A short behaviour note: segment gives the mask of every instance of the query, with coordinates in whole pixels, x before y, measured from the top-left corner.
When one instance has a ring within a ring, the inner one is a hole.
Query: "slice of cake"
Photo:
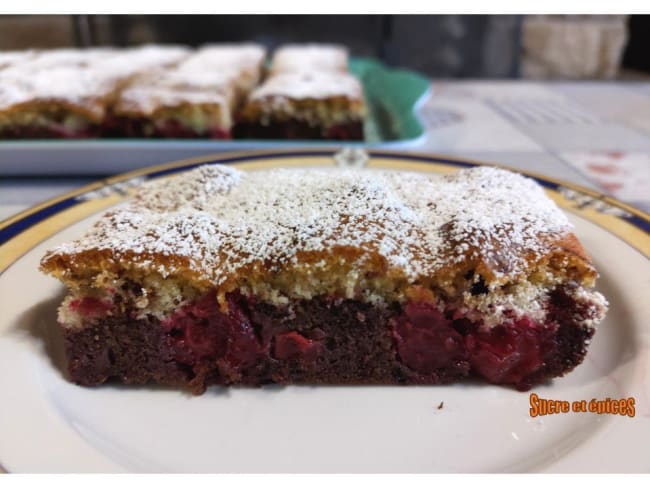
[[[273,56],[271,66],[271,72],[273,75],[282,73],[293,72],[309,72],[318,71],[341,72],[347,72],[349,60],[348,51],[344,46],[327,44],[291,44],[283,46],[276,50]]]
[[[107,108],[117,93],[118,85],[112,80],[98,75],[90,70],[73,66],[52,67],[41,71],[36,71],[17,65],[0,72],[0,138],[80,138],[97,136],[100,132],[107,112]]]
[[[155,72],[137,78],[121,91],[118,98],[111,111],[111,119],[105,129],[105,135],[116,137],[190,138],[203,138],[226,139],[231,137],[232,115],[237,98],[236,91],[237,76],[234,72],[224,73],[197,72],[180,69],[174,69]]]
[[[238,115],[235,133],[237,137],[265,139],[319,139],[364,140],[364,118],[366,110],[362,86],[358,79],[348,73],[338,72],[314,72],[285,73],[272,76],[252,92],[245,105]]]
[[[82,385],[98,385],[110,379],[133,384],[155,383],[184,387],[201,394],[208,385],[315,384],[434,384],[454,382],[470,376],[523,389],[569,372],[582,361],[589,341],[606,310],[606,299],[592,289],[597,273],[566,218],[535,182],[511,172],[487,167],[461,171],[447,176],[372,171],[278,170],[243,173],[223,166],[209,165],[144,185],[130,202],[103,215],[83,238],[50,250],[41,261],[41,270],[61,280],[70,290],[59,310],[71,380]]]

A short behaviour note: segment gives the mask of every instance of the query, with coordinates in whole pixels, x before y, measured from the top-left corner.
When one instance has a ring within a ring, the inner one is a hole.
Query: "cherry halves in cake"
[[[360,170],[330,171],[301,169],[242,172],[219,165],[207,165],[179,175],[147,183],[126,206],[104,214],[83,238],[48,251],[41,263],[42,270],[61,280],[70,290],[59,310],[71,380],[82,385],[97,385],[111,379],[133,384],[154,383],[184,387],[200,394],[208,385],[315,384],[435,384],[455,382],[470,377],[523,389],[569,372],[582,361],[595,328],[605,314],[607,302],[593,287],[598,275],[564,215],[534,181],[513,173],[488,167],[465,170],[445,176]]]

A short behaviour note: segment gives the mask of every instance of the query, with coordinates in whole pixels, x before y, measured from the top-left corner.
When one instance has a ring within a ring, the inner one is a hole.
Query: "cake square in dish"
[[[63,66],[34,71],[30,68],[17,65],[0,72],[0,138],[76,138],[93,137],[100,133],[109,105],[115,96],[119,87],[114,81],[98,75],[90,70],[72,66]]]
[[[82,385],[97,385],[111,379],[133,384],[156,383],[187,388],[198,394],[210,385],[313,384],[435,384],[456,382],[468,377],[524,389],[567,373],[583,360],[590,340],[608,305],[604,297],[593,289],[598,272],[574,234],[570,222],[534,181],[504,170],[480,166],[445,176],[362,170],[337,171],[294,169],[242,172],[220,165],[208,165],[144,185],[127,205],[105,213],[83,237],[48,251],[41,261],[41,270],[61,280],[70,290],[59,310],[71,380]]]
[[[322,139],[363,140],[363,122],[366,111],[362,85],[357,78],[347,73],[337,72],[297,72],[273,75],[252,92],[238,116],[235,131],[236,136],[264,139]]]
[[[283,46],[276,50],[273,56],[271,66],[271,72],[273,75],[281,73],[294,72],[330,71],[339,72],[347,72],[349,59],[347,48],[339,45],[325,44],[290,44]]]
[[[222,139],[231,137],[232,115],[237,99],[237,75],[233,72],[212,73],[208,71],[198,72],[181,68],[150,73],[136,78],[121,92],[111,111],[111,119],[106,128],[105,135],[117,137],[141,137],[190,138],[205,137]]]

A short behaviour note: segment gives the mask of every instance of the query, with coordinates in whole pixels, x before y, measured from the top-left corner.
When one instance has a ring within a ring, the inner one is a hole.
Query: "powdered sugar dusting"
[[[128,80],[130,77],[153,70],[169,67],[173,67],[189,56],[190,50],[182,46],[167,45],[163,46],[155,45],[146,45],[138,47],[116,51],[113,56],[106,56],[96,61],[92,66],[93,71],[105,77],[120,81]]]
[[[121,93],[115,107],[116,113],[136,113],[151,116],[156,110],[168,107],[177,107],[183,104],[194,105],[209,105],[218,106],[224,116],[229,114],[230,108],[234,105],[236,73],[232,72],[192,72],[176,68],[165,70],[160,70],[135,78]]]
[[[358,99],[362,97],[363,91],[361,84],[358,79],[351,75],[346,73],[308,72],[300,73],[283,73],[272,76],[264,84],[253,91],[251,98],[255,100],[278,97],[283,98],[302,99],[306,98],[321,99],[340,96],[352,99]]]
[[[25,75],[34,76],[40,75],[47,77],[47,70],[54,68],[68,67],[69,68],[86,68],[98,63],[105,59],[116,55],[117,50],[109,48],[86,48],[82,49],[68,48],[60,48],[62,49],[39,50],[27,51],[24,57],[12,66],[12,69],[18,70]]]
[[[204,46],[196,52],[181,64],[181,68],[198,71],[208,69],[212,70],[217,69],[236,69],[237,71],[248,70],[256,71],[260,69],[266,57],[266,51],[263,46],[255,44],[214,44]]]
[[[31,76],[17,69],[8,69],[0,72],[0,110],[20,104],[37,101],[52,102],[56,101],[79,105],[89,110],[97,111],[100,116],[104,111],[103,105],[99,102],[112,94],[115,88],[114,82],[87,70],[80,70],[75,67],[68,66],[52,67],[46,71],[47,75],[37,76]]]
[[[272,64],[272,73],[278,73],[312,71],[316,70],[321,71],[338,71],[345,72],[348,68],[348,53],[345,47],[336,45],[320,44],[303,44],[301,45],[286,45],[276,51],[273,57]]]
[[[105,99],[113,95],[121,84],[137,74],[172,65],[187,56],[189,51],[183,47],[144,46],[142,47],[120,50],[100,48],[92,49],[62,49],[39,51],[27,60],[10,66],[0,72],[0,109],[9,108],[20,104],[38,101],[45,102],[60,102],[81,106],[95,112],[98,117],[105,112]]]
[[[24,62],[31,59],[35,56],[35,52],[32,50],[26,50],[22,51],[0,51],[0,70],[7,68],[19,63]]]
[[[266,56],[266,51],[264,47],[256,44],[247,43],[243,44],[216,44],[204,46],[179,65],[179,71],[190,73],[194,76],[198,73],[229,73],[234,75],[236,85],[241,95],[247,95],[260,81]]]
[[[327,251],[336,246],[347,246],[376,253],[385,258],[389,266],[402,272],[411,280],[430,275],[451,262],[477,257],[507,263],[504,273],[515,274],[524,267],[525,254],[539,255],[549,251],[543,235],[560,236],[571,229],[568,220],[534,181],[508,171],[486,167],[464,170],[445,176],[365,170],[340,170],[288,169],[253,172],[241,172],[224,166],[206,165],[180,175],[148,183],[128,206],[110,212],[82,239],[55,249],[53,253],[76,253],[88,250],[109,250],[117,257],[125,253],[152,254],[187,257],[193,270],[218,285],[247,264],[262,262],[276,270],[296,262],[296,254],[302,251]],[[169,264],[158,270],[165,276],[174,272],[173,265]]]

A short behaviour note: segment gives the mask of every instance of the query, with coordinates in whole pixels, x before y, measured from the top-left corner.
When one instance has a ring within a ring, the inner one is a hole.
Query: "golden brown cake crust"
[[[146,184],[127,207],[107,212],[84,238],[49,251],[42,261],[42,270],[64,281],[71,289],[107,287],[114,280],[127,279],[142,284],[151,274],[199,291],[215,289],[220,297],[235,289],[244,289],[270,300],[281,300],[283,296],[307,297],[322,294],[363,295],[367,299],[403,300],[418,294],[460,298],[480,279],[491,290],[522,286],[550,287],[565,282],[592,288],[597,274],[590,259],[574,234],[566,217],[533,181],[513,173],[492,168],[478,168],[444,176],[367,171],[280,170],[244,173],[217,164]]]
[[[16,104],[4,110],[0,111],[0,120],[13,123],[20,124],[22,119],[27,114],[43,114],[41,115],[64,113],[73,113],[83,117],[93,122],[102,122],[109,98],[101,98],[88,99],[75,103],[53,99],[43,99],[27,101],[23,103]]]

